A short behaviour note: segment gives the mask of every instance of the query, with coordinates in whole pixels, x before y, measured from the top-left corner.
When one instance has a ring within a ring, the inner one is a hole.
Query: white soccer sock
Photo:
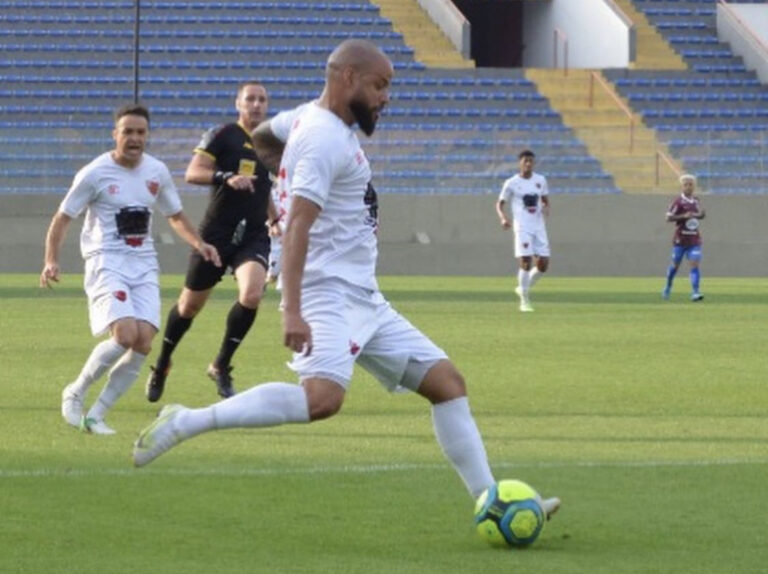
[[[464,482],[471,496],[475,499],[487,488],[491,486],[495,481],[490,469],[481,436],[470,411],[467,397],[462,397],[433,405],[432,412],[434,429],[438,442],[447,458],[451,461],[454,467]]]
[[[126,353],[127,349],[117,343],[114,339],[110,338],[101,342],[95,346],[77,378],[70,389],[80,396],[84,396],[91,385],[96,381],[113,365]]]
[[[541,277],[543,273],[536,267],[533,267],[529,274],[529,288],[530,290]]]
[[[211,430],[240,427],[265,427],[276,426],[288,423],[309,423],[309,412],[306,393],[303,387],[295,384],[279,382],[269,382],[251,388],[232,397],[206,408],[196,409],[186,409],[180,412],[176,424],[181,435],[186,438]]]
[[[147,356],[130,349],[111,370],[106,384],[99,396],[88,412],[87,417],[97,420],[103,420],[107,413],[124,393],[130,388],[136,379]]]
[[[527,296],[530,286],[530,272],[521,268],[518,271],[518,284],[523,294]]]

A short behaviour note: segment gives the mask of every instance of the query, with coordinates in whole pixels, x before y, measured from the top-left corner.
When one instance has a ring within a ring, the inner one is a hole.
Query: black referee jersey
[[[236,190],[224,183],[212,187],[210,199],[206,212],[200,226],[200,234],[204,240],[217,246],[225,245],[230,243],[236,231],[243,241],[260,234],[268,235],[265,224],[271,184],[268,170],[258,159],[254,150],[251,135],[238,123],[231,123],[208,130],[194,151],[197,153],[204,153],[215,161],[217,171],[258,177],[254,183],[255,192]],[[238,225],[245,219],[245,230],[238,229]]]

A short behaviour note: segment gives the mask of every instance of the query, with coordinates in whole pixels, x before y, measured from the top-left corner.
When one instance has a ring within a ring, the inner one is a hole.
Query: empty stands
[[[376,188],[385,193],[496,193],[504,179],[516,170],[516,153],[525,146],[535,149],[556,193],[616,193],[616,185],[519,70],[427,70],[375,6],[366,1],[300,2],[248,2],[223,0],[218,2],[143,1],[141,6],[140,65],[140,98],[153,111],[151,152],[167,161],[179,177],[202,130],[233,118],[234,85],[245,79],[260,78],[270,90],[272,114],[317,96],[322,88],[324,61],[331,49],[346,37],[367,37],[381,46],[393,61],[397,73],[391,101],[375,137],[365,143],[372,160]],[[123,0],[27,0],[0,3],[0,92],[1,166],[4,192],[64,192],[78,167],[109,146],[110,114],[115,107],[132,99],[134,2]]]

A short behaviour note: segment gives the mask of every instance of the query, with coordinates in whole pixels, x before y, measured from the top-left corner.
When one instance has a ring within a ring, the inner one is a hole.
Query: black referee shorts
[[[260,264],[267,270],[270,250],[270,239],[266,236],[256,236],[239,245],[228,244],[224,245],[215,245],[221,258],[222,266],[217,268],[212,262],[205,261],[200,253],[194,249],[191,253],[185,281],[185,287],[194,291],[202,291],[212,288],[221,280],[228,268],[233,272],[243,263],[254,261]]]

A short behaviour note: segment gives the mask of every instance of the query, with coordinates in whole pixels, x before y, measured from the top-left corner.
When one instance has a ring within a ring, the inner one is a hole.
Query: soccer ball
[[[546,515],[541,505],[541,497],[530,485],[518,480],[502,480],[489,488],[478,498],[475,508],[475,523],[477,532],[480,537],[493,546],[502,546],[521,547],[530,545],[538,538],[546,521]]]

